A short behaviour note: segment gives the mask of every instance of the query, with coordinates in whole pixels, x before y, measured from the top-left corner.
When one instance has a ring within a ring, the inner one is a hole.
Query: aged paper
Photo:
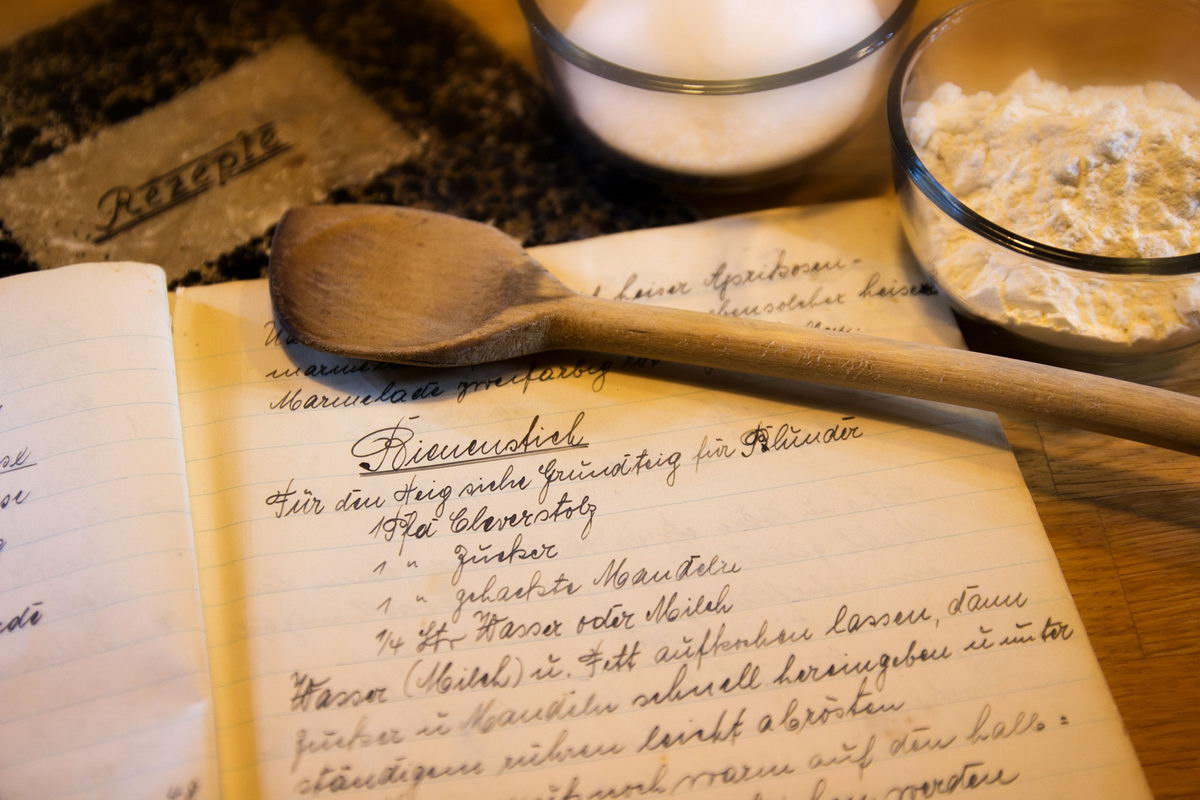
[[[600,354],[558,354],[449,372],[340,360],[288,342],[273,321],[264,282],[183,290],[177,302],[176,349],[226,797],[516,798],[565,800],[657,796],[887,800],[941,797],[1148,797],[1146,786],[1027,491],[994,416],[946,406]],[[546,248],[536,255],[569,285],[589,294],[946,344],[959,341],[943,305],[902,253],[898,224],[888,203],[871,202],[768,213]]]
[[[165,284],[157,266],[127,264],[85,265],[0,281],[0,796],[7,800],[57,798],[176,800],[217,797],[211,704],[185,480]]]

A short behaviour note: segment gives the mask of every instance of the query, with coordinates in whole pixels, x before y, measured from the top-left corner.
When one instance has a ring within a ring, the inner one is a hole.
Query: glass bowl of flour
[[[975,0],[953,10],[916,36],[893,73],[887,107],[904,229],[917,259],[962,314],[1001,328],[1034,357],[1082,366],[1129,362],[1174,352],[1200,341],[1200,59],[1194,55],[1200,36],[1200,3],[1190,0]]]
[[[911,16],[914,0],[581,0],[519,0],[542,71],[559,105],[594,144],[619,163],[659,182],[698,188],[744,189],[786,179],[839,146],[883,102],[887,78],[898,54],[897,36]]]

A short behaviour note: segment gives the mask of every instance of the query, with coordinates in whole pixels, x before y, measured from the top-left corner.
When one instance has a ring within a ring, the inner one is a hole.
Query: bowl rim
[[[899,58],[889,83],[886,102],[886,116],[894,156],[900,169],[932,203],[953,220],[969,230],[1011,251],[1044,261],[1089,272],[1110,274],[1172,276],[1200,273],[1200,252],[1162,258],[1131,258],[1097,255],[1051,246],[1012,231],[971,209],[936,179],[917,154],[909,138],[903,117],[902,98],[909,71],[926,47],[978,7],[1004,4],[1010,0],[968,0],[940,16],[915,35]]]
[[[771,90],[809,81],[828,75],[855,64],[886,45],[902,30],[914,11],[918,0],[901,0],[879,27],[851,46],[822,60],[794,69],[771,74],[732,79],[697,79],[662,75],[636,70],[605,59],[575,44],[547,18],[537,0],[519,0],[519,4],[530,30],[558,55],[570,63],[586,71],[613,81],[638,88],[662,92],[703,95],[725,95],[746,94]]]

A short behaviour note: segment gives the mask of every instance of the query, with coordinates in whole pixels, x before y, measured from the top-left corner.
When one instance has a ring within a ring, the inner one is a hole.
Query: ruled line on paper
[[[1029,693],[1074,686],[1085,683],[1095,683],[1098,679],[1093,675],[1051,682],[1036,684],[1020,689],[1017,693]],[[941,709],[970,705],[989,699],[990,695],[985,693],[971,697],[959,699],[953,701],[929,703],[921,706],[914,706],[909,710],[928,712]],[[1115,721],[1111,714],[1092,717],[1076,724],[1081,726],[1106,724]],[[226,731],[252,726],[273,717],[257,717],[252,720],[221,728]],[[517,730],[549,725],[561,724],[557,719],[544,722],[513,726]],[[838,726],[851,724],[853,720],[842,719],[824,725],[823,729],[836,731]],[[277,758],[260,760],[258,764],[266,764],[295,758],[293,756],[282,756]],[[446,738],[459,738],[475,735],[470,732],[448,733]],[[637,712],[626,710],[617,712],[614,717]],[[784,735],[787,731],[777,730],[769,734],[758,735]],[[918,753],[909,753],[898,757],[915,757]],[[687,703],[701,703],[703,700],[692,700]],[[285,715],[273,715],[277,718]],[[704,746],[695,744],[686,746]]]
[[[91,658],[110,654],[145,643],[154,641],[159,636],[155,634],[108,648],[89,652],[86,657]],[[68,665],[75,659],[71,657],[57,662],[43,662],[36,667],[19,673],[13,673],[0,677],[0,686],[10,679],[25,676],[39,671]],[[181,634],[200,634],[204,632],[203,626],[198,626],[194,628],[180,628],[176,631]]]
[[[40,536],[13,543],[10,547],[14,549],[40,544],[68,534],[77,533],[103,527],[117,523],[144,519],[150,517],[162,515],[188,515],[189,511],[186,507],[176,509],[165,509],[149,511],[96,520],[91,520],[84,524],[50,534]],[[182,476],[182,473],[176,474]]]
[[[1022,489],[1024,486],[1012,485],[1011,486],[993,487],[956,494],[942,495],[904,503],[891,504],[848,512],[839,512],[821,516],[792,519],[767,525],[745,527],[739,530],[747,532],[807,524],[859,514],[871,514],[911,506],[932,504],[944,500],[967,496],[974,496]],[[761,491],[773,491],[796,486],[816,484],[848,477],[840,475],[832,478],[778,485],[763,489],[756,489],[716,496],[702,500],[686,500],[673,503],[639,507],[610,512],[612,516],[661,508],[672,505],[685,505],[712,500],[721,500]],[[375,541],[354,545],[336,545],[332,547],[299,551],[293,550],[270,552],[209,565],[201,566],[201,571],[222,568],[256,559],[302,552],[316,553],[331,549],[340,550],[347,548],[370,547],[377,544]],[[726,530],[710,534],[694,534],[689,537],[693,540],[730,535]],[[564,560],[568,561],[572,558],[592,558],[602,555],[611,555],[613,551],[597,551],[584,556],[569,556]],[[229,523],[225,528],[242,526],[246,521]],[[267,521],[271,518],[265,517],[254,521]],[[446,534],[447,538],[463,534]],[[231,602],[245,598],[237,598]]]
[[[825,600],[871,593],[884,589],[891,589],[924,583],[925,579],[867,586],[849,591],[807,597],[782,603],[740,608],[739,613],[763,612],[781,608],[798,602],[813,603]],[[252,640],[318,630],[322,628],[345,627],[347,623],[343,622],[324,626],[283,631],[273,631],[213,645],[213,649],[237,646]],[[1048,563],[1045,559],[1002,564],[984,569],[965,571],[945,576],[950,578],[977,575]],[[289,674],[287,670],[258,672],[235,681],[226,683],[214,683],[214,689],[226,689],[267,678]],[[307,665],[310,670],[326,670],[338,667],[364,666],[373,663],[374,658],[355,662],[337,661]],[[475,647],[458,651],[463,654],[485,653],[491,650],[510,646],[502,642],[479,647]],[[1065,594],[1041,599],[1037,602],[1048,606],[1071,601],[1071,595]],[[836,636],[813,637],[807,642],[814,644],[836,640]],[[738,657],[738,653],[711,656],[709,660],[718,660],[724,657]],[[870,631],[863,635],[881,634],[887,631]],[[977,653],[959,658],[974,658],[983,656]],[[402,621],[405,617],[391,617],[393,621]],[[765,647],[755,651],[763,652],[771,648]],[[657,665],[649,668],[663,668]],[[1089,674],[1089,679],[1096,677]],[[281,713],[274,716],[285,716]]]
[[[72,339],[59,341],[20,351],[5,353],[0,351],[0,360],[6,360],[54,348],[69,347],[92,342],[109,341],[115,339],[155,339],[169,344],[172,340],[168,334],[140,333],[118,333],[107,336],[88,336]]]
[[[80,409],[51,416],[31,420],[23,424],[6,429],[0,431],[0,436],[52,422],[60,422],[68,417],[86,414],[92,414],[102,411],[149,406],[157,406],[178,409],[178,403],[173,400],[148,400],[144,401],[116,403]]]
[[[180,437],[172,435],[164,435],[160,436],[147,436],[104,440],[71,449],[55,451],[41,457],[48,461],[52,459],[75,454],[98,448],[116,445],[146,442],[167,442],[182,446]]]
[[[867,395],[858,399],[836,404],[832,403],[808,404],[800,409],[792,408],[775,413],[747,416],[726,420],[724,424],[733,425],[761,420],[795,417],[802,418],[806,415],[818,416],[822,413],[837,409],[848,410],[868,409],[880,402],[879,397]],[[715,389],[705,388],[623,402],[608,403],[589,407],[587,411],[598,412],[627,408],[631,406],[669,402],[683,398],[701,396],[711,393]],[[978,417],[965,417],[960,414],[948,420],[920,425],[908,425],[882,434],[902,431],[987,425]],[[281,447],[308,447],[340,443],[340,440],[306,440],[303,445],[291,444],[226,450],[202,457],[190,457],[188,461],[198,461],[266,449],[277,449]],[[474,422],[428,429],[428,433],[442,434],[523,421],[521,415],[485,422]],[[704,425],[696,425],[673,427],[662,433],[681,433],[702,429]],[[639,437],[631,436],[597,439],[596,443],[612,444],[621,441],[633,441]],[[576,409],[560,412],[564,414],[575,413]],[[783,379],[765,379],[773,382]]]
[[[914,430],[943,430],[950,431],[962,428],[970,428],[990,424],[981,419],[971,417],[965,418],[960,417],[954,420],[902,427],[891,430],[867,434],[867,436],[883,436],[903,433]],[[810,412],[826,412],[833,409],[833,405],[813,405],[799,411],[791,409],[772,414],[748,416],[732,420],[729,424],[736,425],[762,420],[777,420],[794,417]],[[210,491],[191,491],[192,499],[210,497],[244,489],[277,484],[278,478],[257,480],[253,482],[223,483],[220,488]],[[297,477],[305,480],[320,481],[347,477],[347,472],[335,473],[309,474]],[[595,444],[612,444],[637,440],[637,436],[629,436],[598,439]],[[860,401],[844,404],[841,408],[862,409],[873,400],[865,398]],[[692,426],[671,428],[671,433],[683,433],[701,429],[701,424]],[[304,446],[342,444],[338,439],[318,442],[307,441]],[[597,409],[610,409],[628,404],[611,404]],[[680,465],[696,467],[697,461],[691,460]],[[962,456],[952,456],[948,459],[973,457],[975,453]],[[661,398],[654,398],[633,403],[656,402]],[[458,428],[447,428],[436,432],[454,431]],[[518,417],[503,422],[519,421]],[[240,450],[236,452],[252,452],[252,450]],[[920,463],[934,463],[929,461]]]
[[[55,385],[84,378],[107,377],[117,375],[141,372],[155,372],[165,374],[172,374],[173,370],[160,366],[118,368],[100,370],[74,374],[68,376],[58,377],[35,385],[23,386],[19,388],[0,392],[0,398],[9,398],[19,393],[45,388],[46,386]]]
[[[0,729],[12,726],[40,715],[52,714],[73,709],[78,709],[135,695],[145,689],[158,687],[168,683],[193,679],[207,674],[206,669],[193,672],[179,672],[166,676],[153,683],[141,684],[119,692],[107,692],[101,696],[92,697],[82,701],[54,706],[39,710],[38,714],[21,717],[9,717],[0,721]],[[148,729],[155,730],[175,724],[174,723],[156,723]],[[181,630],[177,633],[183,635],[195,633],[199,630]],[[67,751],[46,752],[47,756],[60,754]],[[135,730],[130,735],[137,735],[141,730]]]
[[[241,347],[200,355],[189,355],[181,354],[176,357],[176,364],[193,364],[214,359],[273,352],[280,346],[273,344],[250,347]],[[872,327],[871,335],[883,336],[901,331],[928,330],[931,326],[927,320],[922,322],[903,325],[882,327]],[[180,392],[181,396],[202,392],[218,390],[227,386],[218,385]],[[947,322],[934,323],[932,327],[940,327],[957,335],[959,330],[953,323]],[[396,369],[421,369],[423,368],[400,364],[395,364]],[[367,361],[365,359],[342,359],[351,362]],[[192,287],[189,291],[195,291],[197,287]],[[268,380],[255,383],[269,383]],[[908,338],[906,337],[886,337],[890,338]],[[312,353],[320,353],[312,349]]]
[[[122,554],[106,560],[89,559],[86,563],[72,569],[56,571],[52,578],[40,579],[25,584],[9,586],[0,591],[0,594],[33,587],[41,584],[46,580],[59,579],[92,569],[102,569],[108,565],[121,563],[128,557]],[[170,547],[162,549],[141,551],[136,557],[167,554],[185,554],[194,552],[192,548],[184,547]],[[188,513],[185,511],[178,511],[177,513]],[[27,547],[32,545],[28,544],[22,545]]]
[[[125,792],[131,774],[155,776],[165,784],[137,787],[164,796],[181,771],[208,779],[214,774],[211,707],[188,506],[165,286],[161,270],[147,265],[94,264],[20,275],[0,280],[0,343],[23,342],[21,351],[0,353],[9,380],[0,405],[0,456],[22,451],[29,467],[3,476],[20,501],[0,510],[3,533],[0,562],[8,581],[0,596],[6,646],[0,657],[0,686],[6,687],[3,760],[0,775],[5,800],[32,800]]]
[[[393,475],[425,471],[436,469],[457,467],[480,464],[514,459],[589,448],[588,444],[578,444],[517,452],[467,459],[459,461],[403,467],[387,470],[358,472],[359,477],[369,477]]]
[[[466,750],[484,766],[470,778],[421,786],[434,799],[478,790],[516,797],[549,796],[567,786],[620,795],[623,780],[649,780],[661,764],[680,793],[724,764],[763,765],[773,757],[796,768],[779,782],[739,785],[742,791],[807,796],[885,796],[895,781],[949,774],[958,759],[994,763],[1006,776],[1044,774],[1047,754],[1122,745],[1112,709],[1028,495],[990,414],[820,389],[812,402],[780,383],[720,380],[698,387],[659,379],[650,367],[608,371],[602,387],[578,380],[422,398],[418,407],[329,407],[295,415],[262,413],[281,391],[256,376],[347,364],[300,348],[264,350],[180,363],[184,415],[213,648],[224,736],[255,741],[226,772],[256,783],[270,800],[335,779],[367,785],[393,763],[457,764]],[[448,453],[539,419],[555,432],[582,409],[588,418],[573,431],[588,450],[403,473],[392,482],[352,470],[350,444],[367,438],[370,473],[412,464],[400,444]],[[570,285],[615,280],[635,269],[639,287],[700,286],[687,267],[705,263],[686,230],[632,235],[650,244],[632,261],[600,241],[563,246]],[[930,341],[951,336],[907,260],[871,262],[873,294],[858,296],[850,270],[821,296],[847,298],[837,323],[852,325],[854,304]],[[261,284],[196,289],[177,310],[201,356],[230,351],[238,336],[254,345],[270,310]],[[1008,724],[1020,713],[1067,714],[1078,726],[1002,747],[980,740],[954,749],[893,757],[886,750],[899,730],[961,731],[985,702]],[[851,705],[858,679],[809,685],[800,674],[805,664],[845,665],[905,655],[910,644],[923,652],[866,687],[859,701],[883,708],[810,737],[766,736],[794,702],[801,714]],[[781,230],[722,220],[695,229],[727,275],[800,224],[783,213]],[[556,725],[474,728],[472,713],[538,715],[563,693],[596,697],[621,720],[556,718]],[[807,634],[694,656],[702,636],[752,641],[759,622]],[[581,755],[533,763],[556,745],[559,732],[568,747],[618,745],[619,760]],[[325,757],[356,729],[404,738],[393,744]],[[288,379],[287,391],[334,394],[372,385],[367,381]],[[502,368],[440,373],[443,386],[506,384]],[[879,737],[869,765],[815,771],[804,763],[861,752]],[[771,301],[792,288],[756,278],[758,295],[737,295],[735,306]],[[570,583],[567,594],[522,594],[533,578]],[[754,437],[749,453],[712,445],[743,434]],[[587,507],[587,520],[544,512]],[[836,781],[819,790],[811,782],[818,774]],[[1022,797],[1019,780],[999,796]],[[987,638],[994,627],[1008,652]],[[1131,782],[1121,796],[1143,796]],[[377,800],[383,788],[355,793]],[[844,243],[864,239],[847,228]]]
[[[122,741],[164,731],[181,728],[180,735],[194,735],[193,731],[195,724],[194,720],[187,719],[185,714],[185,719],[169,718],[157,723],[125,731],[106,740],[108,744],[119,745]],[[207,673],[202,671],[194,673],[181,673],[164,679],[159,683],[144,686],[113,694],[106,695],[103,700],[119,699],[137,693],[139,689],[156,688],[172,682],[191,681]],[[54,749],[47,747],[39,757],[23,763],[27,764],[54,759],[84,750],[95,745],[87,743],[74,748]],[[157,766],[168,766],[179,763],[190,763],[196,759],[190,758],[177,758]],[[84,707],[84,702],[52,709],[51,712],[55,712]],[[0,722],[1,729],[22,720]],[[92,784],[89,788],[106,785],[106,783]],[[0,764],[0,770],[12,765]],[[94,699],[88,703],[93,704],[98,701]]]
[[[866,435],[867,437],[897,435],[916,430],[930,431],[935,430],[953,431],[959,428],[973,428],[986,423],[976,419],[969,418],[961,421],[949,423],[943,422],[894,429]],[[995,450],[988,449],[978,452],[914,462],[907,465],[891,466],[877,470],[858,471],[852,474],[863,475],[875,471],[879,472],[952,460],[976,458],[995,454]],[[203,498],[254,487],[278,484],[279,478],[246,483],[224,484],[218,489],[206,492],[192,492],[192,498]],[[197,532],[210,532],[249,522],[262,521],[270,518],[265,516],[236,520],[217,528],[197,528]],[[225,452],[219,455],[241,454],[266,450],[295,447],[295,445],[278,445],[280,446],[245,448]],[[297,479],[317,481],[347,477],[347,473],[324,473],[326,474],[296,476]],[[744,423],[756,420],[775,419],[793,416],[794,412],[783,412],[776,415],[748,417],[734,422]],[[629,440],[633,437],[596,440],[594,445],[611,444]],[[344,444],[336,439],[322,442],[305,442],[304,447],[323,445]],[[688,428],[675,428],[668,432],[673,434],[699,429],[701,425]],[[681,468],[687,466],[695,467],[698,463],[693,460],[680,463]],[[202,459],[190,459],[188,463],[206,460],[215,456]],[[820,480],[832,480],[842,476],[834,475]],[[803,482],[792,482],[784,485],[795,486]],[[415,501],[419,503],[433,501]]]

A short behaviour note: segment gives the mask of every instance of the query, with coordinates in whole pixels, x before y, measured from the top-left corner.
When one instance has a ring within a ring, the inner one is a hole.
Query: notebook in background
[[[208,666],[196,572],[167,300],[162,272],[149,264],[80,265],[0,280],[0,720],[0,796],[6,799],[206,798],[217,769]]]
[[[492,222],[530,246],[691,220],[695,212],[661,190],[628,177],[574,146],[539,86],[451,9],[435,0],[310,2],[119,0],[97,6],[17,41],[0,55],[0,275],[84,261],[130,259],[162,264],[173,286],[263,275],[270,228],[285,207],[308,202],[364,202],[414,205]]]

